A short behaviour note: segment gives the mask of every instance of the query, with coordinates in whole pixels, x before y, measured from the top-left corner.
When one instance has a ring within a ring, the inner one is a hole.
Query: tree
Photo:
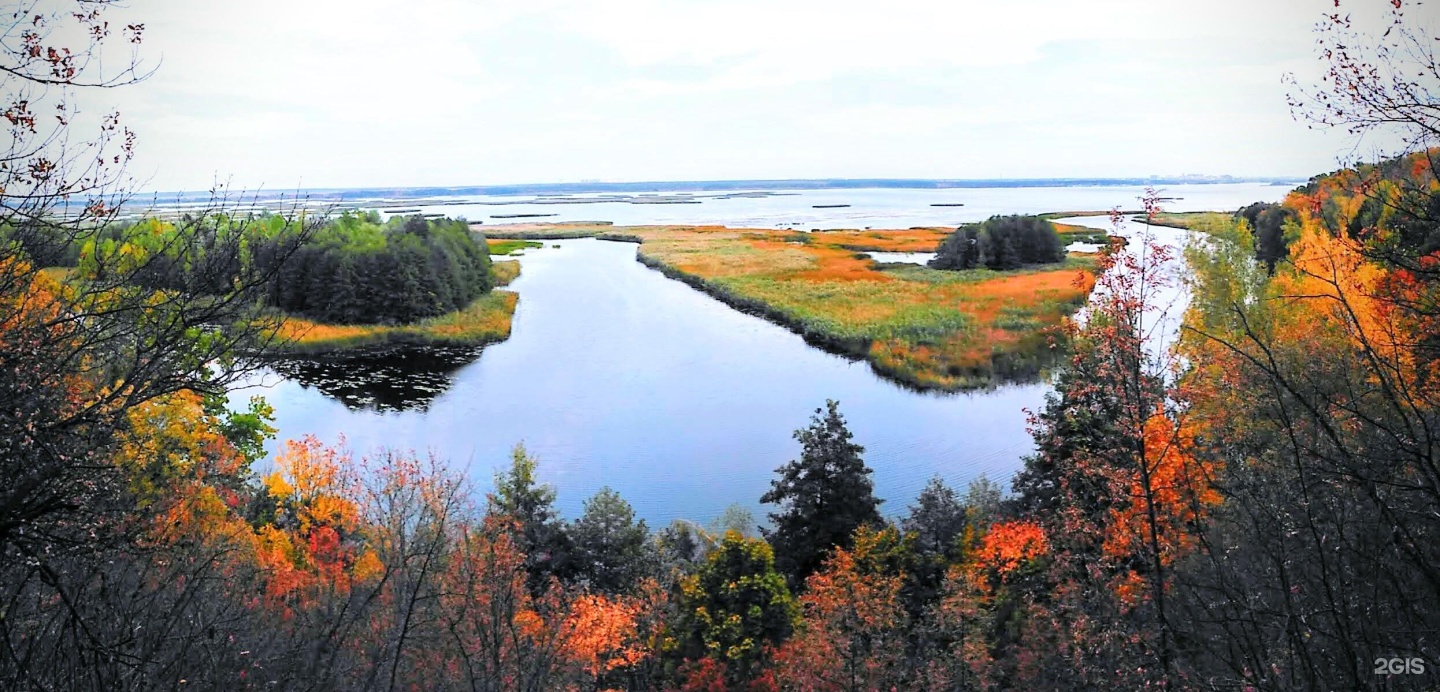
[[[916,535],[916,550],[925,554],[950,555],[954,550],[967,522],[966,509],[957,496],[938,475],[931,478],[916,500],[916,504],[909,507],[909,513],[901,522],[901,528],[908,533]]]
[[[873,551],[888,552],[884,544],[894,539],[862,527],[853,550],[837,549],[821,570],[809,577],[806,591],[800,598],[804,616],[794,636],[781,648],[776,657],[777,676],[787,689],[856,692],[913,688],[906,659],[907,638],[911,623],[901,598],[906,574],[888,569],[884,555],[872,555]]]
[[[1286,236],[1286,223],[1295,220],[1294,212],[1280,204],[1258,202],[1238,210],[1236,217],[1245,219],[1254,234],[1254,247],[1256,259],[1266,264],[1267,271],[1273,275],[1276,263],[1288,257],[1288,240]]]
[[[1383,184],[1390,175],[1413,177],[1434,189],[1426,155],[1420,154],[1364,170],[1350,170],[1318,178],[1286,201],[1297,212],[1299,231],[1286,262],[1271,276],[1248,269],[1243,243],[1221,242],[1191,251],[1197,290],[1181,344],[1190,366],[1179,393],[1209,443],[1202,449],[1224,469],[1217,482],[1226,499],[1199,535],[1208,550],[1193,556],[1177,585],[1186,638],[1200,645],[1192,665],[1217,679],[1264,688],[1373,685],[1373,668],[1361,664],[1375,648],[1427,659],[1436,655],[1431,641],[1411,634],[1440,624],[1440,612],[1428,595],[1440,586],[1435,545],[1416,538],[1436,533],[1440,496],[1433,481],[1440,417],[1428,340],[1435,333],[1433,285],[1408,268],[1426,260],[1394,242],[1396,225],[1411,222],[1401,208],[1368,204],[1372,200],[1406,193]],[[1339,582],[1374,584],[1364,594],[1332,587]]]
[[[801,457],[777,469],[778,479],[772,481],[770,490],[762,496],[761,502],[778,505],[781,511],[768,515],[776,528],[765,532],[765,536],[775,549],[779,568],[796,587],[817,569],[833,547],[851,547],[855,530],[864,525],[880,525],[878,507],[882,501],[874,497],[870,472],[862,459],[863,446],[855,444],[835,401],[827,400],[825,409],[816,409],[809,426],[793,433],[803,448]]]
[[[247,544],[223,488],[197,480],[208,473],[233,491],[245,478],[244,453],[224,438],[219,415],[207,415],[195,402],[220,395],[273,345],[272,323],[256,308],[274,274],[245,261],[262,230],[248,219],[220,220],[214,212],[229,202],[220,192],[205,211],[177,220],[174,233],[152,238],[150,225],[115,223],[119,208],[129,194],[124,168],[134,151],[134,135],[114,112],[82,112],[79,92],[133,84],[149,73],[137,61],[143,25],[110,28],[109,0],[7,5],[8,27],[0,46],[1,107],[10,136],[0,165],[0,437],[0,587],[12,604],[49,604],[43,617],[9,605],[0,623],[0,637],[13,644],[0,651],[0,686],[22,688],[108,688],[169,686],[185,652],[212,625],[234,615],[233,603],[217,603],[225,581],[218,571],[235,565]],[[160,533],[156,525],[173,518],[191,519],[226,536],[201,544],[190,526]],[[197,267],[193,283],[157,290],[156,284],[172,281],[177,266]],[[127,458],[121,445],[154,451],[159,458]],[[75,263],[71,271],[46,274],[46,262]],[[189,431],[164,422],[166,417],[195,423]],[[224,287],[203,297],[188,289]]]
[[[1010,270],[1029,264],[1055,263],[1063,261],[1066,254],[1063,243],[1052,222],[1038,216],[1011,215],[1007,216],[994,216],[979,224],[972,224],[959,228],[942,242],[935,257],[929,264],[932,268],[958,270],[983,267],[995,270]]]
[[[641,577],[653,571],[655,559],[649,540],[649,533],[643,520],[635,521],[632,506],[612,490],[606,486],[585,502],[583,516],[574,523],[570,531],[573,540],[576,577],[593,589],[606,593],[618,593],[630,590],[638,583]]]
[[[966,509],[966,516],[970,525],[981,527],[987,526],[999,519],[1004,496],[1000,487],[988,479],[987,475],[983,474],[973,480],[967,487],[963,503]]]
[[[735,531],[746,537],[753,537],[756,533],[756,524],[754,516],[749,508],[739,503],[735,503],[726,507],[720,516],[716,517],[709,527],[710,532],[718,536],[722,536],[728,532]]]
[[[573,568],[573,543],[566,526],[554,507],[556,496],[554,488],[548,484],[539,484],[535,476],[538,461],[527,453],[523,444],[517,444],[512,451],[511,468],[506,472],[496,474],[495,491],[489,497],[490,514],[509,518],[518,524],[519,529],[516,538],[520,552],[524,557],[528,584],[534,594],[543,591],[552,577],[568,578]]]
[[[1432,26],[1420,20],[1412,21],[1414,15],[1428,12],[1423,3],[1392,0],[1386,30],[1377,36],[1356,29],[1349,13],[1341,11],[1340,4],[1317,25],[1317,49],[1327,66],[1321,85],[1302,87],[1292,73],[1285,77],[1292,91],[1286,96],[1293,115],[1313,126],[1345,128],[1352,135],[1386,134],[1399,135],[1399,152],[1425,151],[1440,142],[1440,113],[1435,110],[1435,96],[1440,85],[1440,63],[1435,60]]]
[[[679,607],[672,640],[667,645],[674,656],[694,662],[709,659],[719,665],[731,689],[754,678],[767,660],[769,650],[784,641],[792,632],[798,616],[798,608],[785,584],[784,577],[776,571],[774,556],[770,546],[758,539],[748,539],[735,532],[728,532],[697,573],[682,580]]]
[[[1174,400],[1166,386],[1167,375],[1176,371],[1176,357],[1155,330],[1164,323],[1166,287],[1174,285],[1169,266],[1174,251],[1145,234],[1103,256],[1096,297],[1084,320],[1072,333],[1075,352],[1033,426],[1038,449],[1015,480],[1014,512],[1045,535],[1048,556],[1044,578],[1025,582],[1028,591],[1009,601],[1027,613],[1031,650],[1005,657],[1038,656],[1029,684],[1053,684],[1052,677],[1080,687],[1102,684],[1132,687],[1176,684],[1181,680],[1172,601],[1178,564],[1197,548],[1193,530],[1204,523],[1220,498],[1213,487],[1217,466],[1194,450],[1194,427],[1186,407]],[[1150,217],[1157,212],[1152,191],[1142,200]],[[991,558],[1004,559],[1003,542],[994,546]]]
[[[943,240],[937,250],[936,255],[928,264],[932,269],[963,270],[981,266],[977,225],[971,224],[959,228]]]

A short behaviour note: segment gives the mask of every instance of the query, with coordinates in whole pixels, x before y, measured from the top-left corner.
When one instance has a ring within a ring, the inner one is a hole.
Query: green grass
[[[543,243],[530,240],[504,239],[487,239],[487,243],[489,250],[490,256],[503,256],[518,252],[527,249],[543,247]]]
[[[1234,215],[1227,212],[1160,212],[1150,219],[1149,224],[1191,230],[1203,230],[1213,227],[1218,222],[1222,224],[1227,223],[1233,219]],[[1141,215],[1132,219],[1138,223],[1145,223],[1145,218]]]

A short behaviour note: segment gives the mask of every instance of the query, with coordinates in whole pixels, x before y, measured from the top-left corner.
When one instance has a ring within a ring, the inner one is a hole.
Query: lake
[[[957,490],[982,473],[1005,485],[1032,447],[1024,412],[1041,408],[1048,385],[1037,383],[955,394],[917,393],[876,376],[868,365],[816,350],[780,326],[740,313],[635,261],[635,244],[582,239],[548,242],[521,255],[522,275],[510,288],[521,296],[510,340],[480,349],[433,349],[338,359],[289,361],[255,377],[232,398],[261,394],[274,406],[281,439],[313,434],[328,444],[344,440],[357,454],[387,446],[438,455],[471,478],[479,492],[489,490],[494,471],[508,465],[510,447],[521,441],[540,459],[539,476],[558,487],[560,508],[569,518],[579,516],[582,501],[607,484],[622,494],[653,528],[683,517],[705,523],[736,502],[764,515],[759,502],[777,468],[800,451],[791,435],[826,398],[836,398],[865,454],[886,514],[901,514],[931,476],[938,474]],[[811,227],[932,225],[941,213],[959,223],[995,214],[1137,206],[1138,187],[933,190],[826,190],[781,197],[719,200],[690,205],[600,205],[580,211],[553,205],[578,219],[597,219],[596,210],[632,207],[653,215],[621,223],[696,223],[672,218],[714,205],[708,222],[758,226],[743,219],[776,219],[758,207],[784,202],[775,214],[805,214]],[[1169,210],[1234,209],[1257,200],[1278,201],[1289,187],[1251,184],[1171,186]],[[929,200],[958,198],[966,207],[929,207]],[[812,209],[835,197],[847,200],[847,208]],[[1168,242],[1179,242],[1184,232],[1157,228]],[[459,206],[441,206],[445,213],[460,214]]]

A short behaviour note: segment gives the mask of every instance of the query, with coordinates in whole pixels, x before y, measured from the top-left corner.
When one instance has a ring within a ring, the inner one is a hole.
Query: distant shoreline
[[[1230,184],[1258,183],[1277,185],[1301,185],[1307,180],[1299,177],[1280,177],[1179,176],[1144,178],[1005,178],[983,179],[894,179],[890,178],[681,181],[548,183],[439,187],[314,188],[290,190],[229,190],[229,200],[306,200],[313,203],[328,201],[397,200],[440,197],[625,193],[792,191],[872,189],[961,189],[1051,187],[1101,187]],[[134,194],[129,203],[133,205],[203,203],[216,196],[207,190],[198,192],[184,191],[147,192]]]

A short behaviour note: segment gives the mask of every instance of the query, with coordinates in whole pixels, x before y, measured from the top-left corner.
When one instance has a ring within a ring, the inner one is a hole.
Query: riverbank
[[[934,251],[949,230],[928,228],[891,231],[834,231],[809,233],[710,226],[652,226],[626,227],[530,224],[484,228],[487,238],[548,238],[548,233],[639,241],[638,261],[741,310],[787,327],[816,347],[866,361],[881,375],[918,389],[960,390],[1031,378],[1046,367],[1056,353],[1048,346],[1055,327],[1084,303],[1093,284],[1093,259],[1074,255],[1062,264],[1004,272],[984,270],[942,271],[916,265],[882,265],[857,253],[857,247],[909,252]]]
[[[292,316],[284,317],[275,333],[280,344],[279,352],[293,354],[319,354],[362,348],[406,344],[461,346],[477,346],[505,340],[509,337],[514,313],[518,303],[518,295],[512,291],[492,290],[474,301],[464,309],[404,325],[331,325]],[[519,261],[504,260],[492,262],[491,273],[497,287],[507,285],[520,275]]]

